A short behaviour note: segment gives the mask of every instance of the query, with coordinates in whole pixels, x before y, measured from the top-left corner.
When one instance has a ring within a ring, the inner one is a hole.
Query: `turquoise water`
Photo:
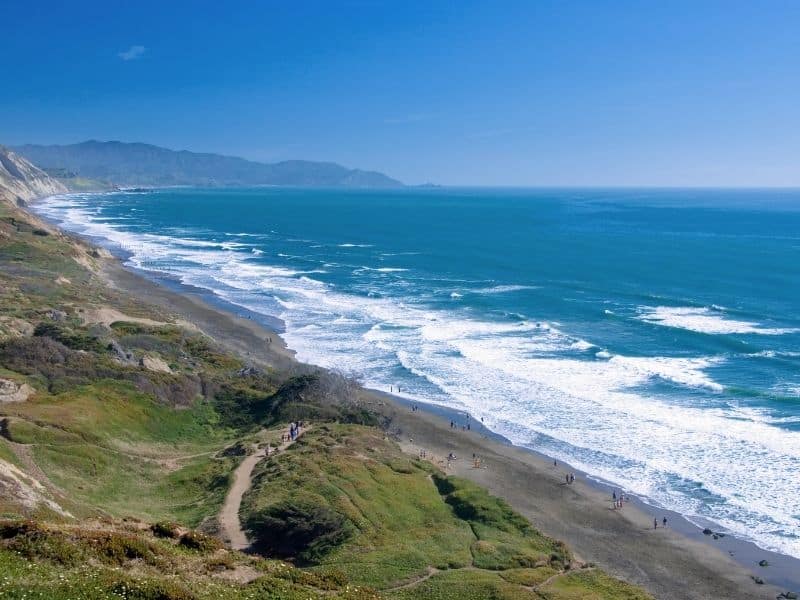
[[[800,556],[800,191],[646,190],[437,190],[361,191],[262,188],[256,189],[171,189],[152,192],[61,196],[38,205],[42,213],[125,254],[129,265],[164,274],[212,291],[225,301],[284,320],[286,341],[304,361],[357,373],[367,385],[382,389],[398,385],[407,397],[464,409],[513,441],[559,458],[703,524],[709,521],[769,549]]]

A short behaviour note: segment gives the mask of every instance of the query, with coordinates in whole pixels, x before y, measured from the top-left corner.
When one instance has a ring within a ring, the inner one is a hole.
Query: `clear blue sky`
[[[380,170],[411,183],[502,185],[800,185],[800,3],[796,1],[486,1],[223,2],[121,1],[68,2],[4,0],[1,13],[2,89],[0,93],[0,143],[70,143],[89,139],[143,141],[172,148],[225,153],[266,161],[299,158],[336,161],[349,166]]]

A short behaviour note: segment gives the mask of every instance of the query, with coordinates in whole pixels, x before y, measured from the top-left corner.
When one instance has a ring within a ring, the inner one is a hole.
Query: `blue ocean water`
[[[463,409],[512,441],[556,457],[700,522],[709,521],[769,549],[800,557],[800,191],[660,190],[550,190],[416,189],[395,191],[283,189],[174,189],[140,193],[54,196],[37,207],[44,215],[127,254],[131,266],[180,278],[185,283],[210,290],[225,301],[284,320],[286,340],[302,360],[358,374],[367,385],[381,389],[399,385],[404,396]]]

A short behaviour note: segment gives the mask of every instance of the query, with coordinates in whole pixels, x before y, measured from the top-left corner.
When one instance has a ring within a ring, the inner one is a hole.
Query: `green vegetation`
[[[636,590],[605,576],[573,578],[572,573],[589,574],[595,571],[575,569],[570,553],[562,543],[543,536],[505,502],[465,479],[445,476],[428,463],[409,458],[376,428],[340,423],[318,425],[283,454],[263,461],[257,467],[253,488],[244,498],[242,512],[253,536],[263,551],[297,561],[313,572],[340,571],[352,582],[380,590],[387,598],[567,598],[572,585],[584,588],[585,598],[647,598]],[[551,590],[552,583],[566,577],[567,583]],[[307,551],[318,539],[323,547]],[[631,590],[630,595],[613,595],[622,590]]]
[[[0,521],[0,598],[16,599],[66,600],[70,599],[207,600],[223,598],[234,600],[273,599],[301,600],[324,598],[366,600],[378,597],[372,590],[350,585],[337,573],[305,573],[283,562],[252,557],[219,548],[219,543],[187,544],[184,540],[208,539],[191,531],[178,539],[156,537],[136,524],[107,522],[85,526],[46,525],[33,521]]]
[[[317,562],[332,550],[344,543],[353,534],[347,518],[326,506],[317,506],[307,503],[296,503],[287,501],[267,507],[251,516],[248,522],[253,535],[255,549],[267,555],[294,559],[304,564]]]
[[[553,579],[542,587],[543,597],[549,599],[572,600],[648,600],[652,597],[636,587],[611,577],[595,569],[572,572],[562,577]]]

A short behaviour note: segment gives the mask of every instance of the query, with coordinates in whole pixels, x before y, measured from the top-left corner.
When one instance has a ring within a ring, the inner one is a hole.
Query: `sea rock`
[[[26,400],[35,392],[29,385],[24,383],[20,384],[11,380],[5,379],[0,379],[0,403],[7,402],[21,402]]]
[[[758,562],[759,566],[764,567],[765,567],[769,566],[769,562],[766,560],[763,559]]]
[[[139,361],[140,366],[146,369],[157,372],[172,373],[172,371],[168,364],[161,358],[145,355]]]
[[[706,528],[701,532],[705,535],[712,535],[713,533],[713,531],[708,528]]]

